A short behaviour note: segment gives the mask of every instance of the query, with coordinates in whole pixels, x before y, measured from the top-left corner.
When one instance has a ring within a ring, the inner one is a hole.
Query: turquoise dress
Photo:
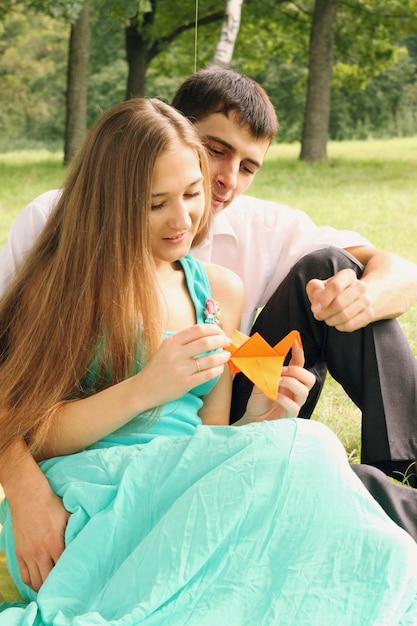
[[[41,462],[41,468],[71,514],[66,532],[66,549],[37,595],[21,582],[14,553],[11,517],[7,501],[3,502],[1,548],[6,554],[10,570],[26,603],[22,605],[0,605],[0,626],[247,626],[392,626],[417,625],[417,544],[388,518],[350,469],[342,445],[326,426],[312,420],[288,419],[239,427],[203,427],[197,414],[207,385],[164,407],[160,418],[143,432],[137,419],[85,452]],[[210,288],[202,266],[190,257],[181,260],[200,323],[203,319],[205,298],[210,297]]]

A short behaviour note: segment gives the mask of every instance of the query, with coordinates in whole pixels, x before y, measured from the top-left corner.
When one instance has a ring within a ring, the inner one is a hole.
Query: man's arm
[[[17,556],[22,580],[37,591],[64,549],[64,534],[69,515],[65,509],[60,498],[55,495],[48,482],[27,448],[26,443],[22,440],[13,444],[0,460],[0,480],[9,503],[13,522],[13,531]],[[37,239],[60,196],[60,190],[51,190],[33,200],[16,219],[11,228],[8,240],[0,253],[0,296],[4,293],[25,256]]]
[[[407,311],[417,300],[417,265],[399,256],[389,252],[364,248],[354,248],[349,251],[365,265],[364,273],[361,280],[366,284],[369,297],[371,301],[374,313],[374,321],[381,319],[397,317]]]
[[[64,507],[62,501],[52,490],[47,480],[30,453],[24,441],[16,441],[0,459],[0,480],[9,503],[12,516],[16,555],[19,566],[22,581],[37,591],[64,550],[64,536],[69,514]]]
[[[378,320],[397,317],[407,311],[417,300],[417,265],[392,253],[363,246],[345,248],[364,265],[363,275],[359,280],[350,269],[340,271],[336,275],[325,281],[314,279],[307,284],[307,291],[314,316],[341,331],[351,332]]]
[[[17,270],[42,231],[49,216],[59,200],[61,194],[61,190],[51,190],[40,195],[24,208],[22,212],[17,216],[10,229],[8,239],[4,246],[0,251],[0,296],[2,295],[13,279]]]

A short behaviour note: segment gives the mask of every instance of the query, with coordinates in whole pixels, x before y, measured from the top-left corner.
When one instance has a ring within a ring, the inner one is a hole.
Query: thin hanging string
[[[197,60],[198,38],[198,18],[199,4],[199,0],[196,0],[195,5],[195,30],[194,51],[194,74],[197,70]]]

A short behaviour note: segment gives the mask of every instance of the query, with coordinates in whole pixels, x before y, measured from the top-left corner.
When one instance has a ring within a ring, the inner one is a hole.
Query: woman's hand
[[[55,456],[70,454],[83,450],[124,425],[136,416],[149,411],[154,408],[179,398],[191,389],[221,374],[230,356],[228,351],[221,349],[231,342],[219,327],[209,324],[197,324],[178,332],[164,340],[155,354],[139,373],[88,397],[75,401],[63,403],[55,418],[54,427],[43,444],[36,458],[41,460]],[[206,350],[211,353],[202,355]]]
[[[224,333],[219,326],[212,324],[197,324],[178,332],[165,339],[156,353],[142,371],[137,375],[138,391],[142,393],[146,390],[146,395],[149,399],[155,397],[155,401],[150,401],[152,406],[157,406],[178,398],[193,388],[221,375],[227,362],[230,357],[230,353],[222,348],[230,344],[230,340]]]
[[[255,386],[248,401],[246,412],[236,425],[242,425],[253,422],[257,422],[267,420],[274,420],[289,417],[297,417],[301,408],[306,401],[310,390],[315,383],[315,379],[314,375],[303,367],[304,363],[304,353],[302,348],[297,341],[294,341],[292,348],[292,357],[288,366],[283,367],[277,395],[275,400],[271,400],[260,390]]]

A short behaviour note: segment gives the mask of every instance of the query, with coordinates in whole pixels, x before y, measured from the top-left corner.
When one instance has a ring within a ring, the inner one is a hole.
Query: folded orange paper
[[[289,333],[278,343],[273,348],[257,333],[249,337],[236,329],[232,334],[232,344],[224,349],[232,353],[228,363],[231,373],[234,374],[240,371],[270,398],[275,399],[277,394],[279,382],[284,361],[295,340],[302,346],[301,339],[299,332],[294,330]]]

